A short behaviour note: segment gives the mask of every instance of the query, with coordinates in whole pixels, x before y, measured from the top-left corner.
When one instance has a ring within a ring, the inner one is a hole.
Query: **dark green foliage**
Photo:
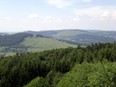
[[[27,86],[25,87],[28,87],[27,83],[31,84],[29,86],[35,84],[39,84],[39,87],[56,87],[59,82],[65,74],[71,70],[75,65],[76,64],[80,64],[79,66],[80,70],[82,69],[86,69],[87,73],[90,73],[92,69],[92,71],[91,75],[96,75],[96,73],[93,73],[93,68],[97,68],[93,67],[94,65],[94,63],[98,63],[98,66],[98,67],[95,65],[98,68],[101,67],[101,70],[105,67],[99,66],[99,64],[103,64],[106,60],[109,62],[116,62],[116,44],[115,42],[113,43],[109,43],[103,44],[99,43],[97,44],[93,44],[90,46],[84,47],[70,48],[62,49],[58,49],[50,50],[42,52],[29,54],[17,54],[17,55],[12,57],[0,58],[0,87],[21,87],[27,84]],[[89,78],[86,78],[86,73],[84,73],[82,72],[84,71],[80,71],[77,73],[83,73],[84,78],[84,82],[81,84],[91,83],[92,86],[90,87],[95,87],[92,85],[94,85],[92,81],[93,78],[91,77],[90,77],[88,82],[85,81],[86,80]],[[111,73],[111,75],[107,74],[109,75],[108,79],[110,76],[112,80],[109,80],[105,81],[107,84],[107,81],[114,82],[112,83],[113,85],[116,79],[115,71],[114,69],[113,74]],[[108,67],[111,65],[107,65],[105,71],[106,69],[106,72],[110,73],[108,70],[112,70],[112,69]],[[91,64],[86,66],[86,64],[81,66],[84,62],[93,63],[93,64],[91,67]],[[101,76],[106,77],[105,73],[103,71],[103,75],[102,73]],[[96,78],[94,78],[96,80],[100,78],[99,74]],[[39,77],[41,79],[34,80],[32,79]],[[99,69],[98,72],[96,69],[96,72],[100,73]],[[97,85],[99,84],[99,80],[96,84]],[[116,65],[112,66],[115,67],[115,66]],[[104,83],[104,78],[103,81]],[[81,87],[83,86],[78,86]],[[100,87],[99,85],[98,87]],[[72,79],[73,81],[73,78]]]
[[[31,36],[32,36],[32,34],[22,33],[16,33],[18,34],[8,35],[0,36],[0,46],[14,46],[18,44],[23,41],[26,37]]]
[[[23,87],[43,87],[44,83],[43,84],[44,80],[45,79],[38,77],[36,77],[36,78],[32,80],[29,84],[28,84]]]
[[[50,71],[45,78],[38,77],[34,79],[26,85],[23,87],[56,87],[56,86],[60,80],[63,75],[64,74],[59,73],[61,72]]]
[[[116,63],[109,63],[108,62],[101,64],[102,63],[98,63],[90,64],[88,63],[78,64],[68,73],[61,79],[57,87],[115,87],[116,85]]]

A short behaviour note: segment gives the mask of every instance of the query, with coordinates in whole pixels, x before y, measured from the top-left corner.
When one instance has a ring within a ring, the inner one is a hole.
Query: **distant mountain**
[[[37,35],[50,36],[58,33],[56,32],[58,31],[54,31],[50,30],[52,31],[39,31],[41,32],[33,31],[28,31],[24,33],[26,33],[30,34]]]
[[[97,34],[102,35],[108,37],[115,38],[116,40],[116,31],[99,31],[95,34],[99,33]]]
[[[8,35],[8,33],[0,33],[1,36]]]
[[[33,31],[29,31],[26,33],[37,35],[37,34],[42,35],[44,36],[53,38],[62,40],[76,43],[85,45],[93,43],[104,42],[102,43],[107,42],[112,42],[116,41],[116,31],[102,31],[98,30],[94,31],[90,30],[76,30],[78,29],[70,30],[72,29],[68,30],[69,29],[65,30],[57,30],[51,31],[53,30],[49,31],[43,31],[37,32]]]
[[[35,52],[40,51],[49,50],[58,48],[75,47],[78,45],[76,44],[85,45],[89,45],[87,44],[102,42],[102,43],[107,42],[112,42],[116,41],[116,31],[102,31],[96,30],[98,31],[86,30],[79,30],[75,29],[71,30],[72,29],[68,30],[68,29],[66,30],[58,30],[44,31],[40,31],[38,32],[34,31],[30,31],[19,33],[11,33],[13,34],[5,33],[0,33],[0,53],[2,54],[6,53],[8,55],[13,55],[17,53]]]

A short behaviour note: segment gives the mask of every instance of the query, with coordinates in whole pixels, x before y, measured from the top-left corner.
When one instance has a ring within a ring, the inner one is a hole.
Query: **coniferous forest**
[[[71,48],[71,47],[64,49],[56,49],[40,52],[23,54],[17,53],[15,56],[3,57],[0,58],[0,87],[116,87],[116,42],[112,43],[97,43],[89,45],[85,47],[78,46],[77,48]]]

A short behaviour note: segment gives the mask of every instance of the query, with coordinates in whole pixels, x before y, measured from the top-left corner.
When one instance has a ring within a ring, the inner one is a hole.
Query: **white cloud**
[[[107,30],[111,29],[115,30],[116,28],[116,24],[115,26],[116,22],[116,7],[112,7],[94,6],[96,7],[92,7],[80,9],[75,10],[74,15],[72,18],[75,20],[71,22],[73,26],[71,27],[75,26],[75,28],[86,29],[100,29],[104,30],[102,29]],[[78,21],[75,21],[76,20]]]
[[[0,22],[0,27],[3,31],[10,29],[12,29],[14,31],[21,31],[34,29],[35,30],[39,30],[56,29],[102,29],[107,30],[112,29],[112,30],[114,29],[115,31],[116,27],[116,8],[114,7],[106,7],[100,6],[97,6],[93,7],[77,9],[75,10],[74,15],[72,15],[64,17],[57,16],[57,17],[53,15],[54,16],[49,15],[48,17],[48,15],[44,16],[38,15],[37,13],[33,14],[31,14],[27,17],[29,18],[22,19],[24,18],[13,18],[14,19],[11,21],[7,21],[11,19],[12,19],[12,17],[8,16],[7,15],[6,19],[1,19]]]
[[[69,6],[71,6],[74,1],[75,0],[46,0],[46,4],[47,3],[54,6],[58,8],[63,8]]]
[[[115,11],[116,8],[108,7],[97,6],[95,7],[86,8],[82,9],[79,9],[75,11],[75,15],[79,17],[84,18],[85,16],[86,19],[89,18],[93,20],[102,20],[100,19],[104,20],[102,19],[106,20],[109,19],[113,20],[116,19],[116,9]]]
[[[35,19],[39,17],[38,14],[31,14],[27,17],[30,19]]]

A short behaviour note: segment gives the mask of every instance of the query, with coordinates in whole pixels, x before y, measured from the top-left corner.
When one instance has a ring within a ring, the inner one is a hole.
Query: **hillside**
[[[82,30],[74,29],[76,30],[72,29],[69,29],[65,30],[61,30],[47,31],[33,32],[35,31],[27,31],[27,33],[31,34],[35,34],[35,35],[39,34],[45,36],[54,38],[66,41],[73,42],[80,44],[85,45],[93,43],[104,42],[102,43],[107,42],[112,42],[116,41],[116,31],[102,31],[96,30],[98,31],[86,30]]]
[[[35,52],[47,50],[55,49],[58,48],[56,49],[61,48],[74,47],[76,47],[76,45],[70,44],[65,42],[59,41],[55,39],[42,37],[29,37],[25,38],[25,39],[21,44],[27,48],[29,52]]]
[[[66,42],[65,42],[50,38],[43,37],[42,35],[38,35],[36,36],[31,34],[25,33],[15,33],[17,34],[6,35],[0,36],[0,57],[5,56],[7,56],[11,55],[11,56],[16,54],[17,53],[23,53],[32,52],[36,52],[41,51],[54,49],[59,48],[74,47],[75,47],[77,46]]]
[[[115,87],[116,85],[116,43],[108,43],[102,44],[104,43],[100,43],[98,44],[94,44],[90,46],[84,47],[71,48],[61,49],[56,49],[42,52],[38,52],[29,54],[25,54],[13,56],[6,57],[4,58],[0,58],[0,87]]]
[[[78,44],[83,45],[88,45],[88,44],[101,42],[102,43],[111,42],[109,43],[116,41],[116,31],[102,31],[96,30],[98,31],[87,30],[69,29],[70,30],[66,29],[68,30],[60,30],[42,31],[38,32],[34,31],[30,31],[19,33],[13,34],[1,33],[0,38],[0,56],[4,56],[5,55],[7,56],[12,55],[16,55],[14,54],[19,53],[36,52],[41,51],[54,49],[59,48],[74,47]],[[74,45],[75,43],[76,45]]]

